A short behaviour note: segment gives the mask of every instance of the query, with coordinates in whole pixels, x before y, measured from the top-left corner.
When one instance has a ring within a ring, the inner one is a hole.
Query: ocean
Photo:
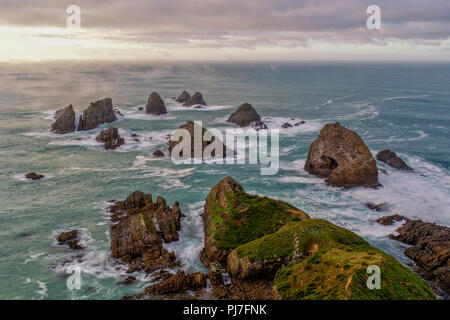
[[[117,282],[127,277],[126,270],[109,260],[110,231],[107,208],[111,199],[121,200],[136,190],[163,196],[171,206],[177,200],[185,214],[179,241],[165,246],[174,251],[183,264],[181,268],[188,271],[207,271],[198,258],[203,242],[203,227],[201,216],[204,200],[212,186],[226,176],[232,176],[250,193],[269,196],[289,202],[316,218],[323,218],[353,231],[406,265],[412,263],[403,253],[404,245],[387,238],[400,224],[384,227],[374,221],[381,216],[395,213],[450,226],[450,63],[335,63],[192,63],[60,62],[47,63],[0,64],[0,299],[118,299],[127,294],[141,292],[150,280],[142,273],[133,274],[140,280],[132,286],[118,286]],[[251,103],[271,128],[280,128],[280,169],[275,176],[261,176],[259,165],[174,164],[169,158],[157,159],[151,155],[158,148],[167,153],[166,136],[188,120],[200,120],[206,128],[230,128],[225,119],[243,102]],[[378,167],[389,172],[379,177],[384,187],[376,190],[359,188],[344,190],[327,186],[322,180],[305,172],[303,168],[310,145],[324,124],[338,122],[359,134],[374,155],[382,149],[392,149],[413,168],[413,172],[397,171],[378,161]],[[90,131],[61,135],[49,133],[55,111],[70,104],[78,111],[105,97],[112,98],[114,106],[124,114],[118,121]],[[106,151],[94,139],[101,129],[110,126],[119,127],[126,144],[115,151]],[[89,247],[82,252],[76,252],[56,244],[55,236],[58,232],[73,228],[82,229],[82,241]],[[192,94],[199,90],[208,104],[206,109],[186,109],[170,100],[186,89]],[[165,101],[169,112],[163,116],[147,115],[137,109],[143,107],[152,91],[158,91]],[[74,266],[81,271],[81,288],[70,290],[66,282]],[[364,202],[388,202],[388,212],[369,211]],[[42,181],[27,181],[23,175],[33,171],[46,175]],[[295,123],[302,120],[307,121],[303,126],[281,129],[283,122]],[[133,133],[138,134],[140,144],[132,140]]]

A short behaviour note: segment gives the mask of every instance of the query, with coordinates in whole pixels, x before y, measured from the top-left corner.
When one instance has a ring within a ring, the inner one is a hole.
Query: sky
[[[120,60],[195,61],[248,61],[375,60],[379,61],[394,60],[450,60],[450,0],[243,0],[64,0],[0,0],[0,62],[64,60]],[[370,15],[366,9],[372,5],[378,5],[381,15],[381,29],[368,29],[366,22]],[[80,29],[67,28],[67,19],[72,17],[66,11],[71,4],[80,7]]]

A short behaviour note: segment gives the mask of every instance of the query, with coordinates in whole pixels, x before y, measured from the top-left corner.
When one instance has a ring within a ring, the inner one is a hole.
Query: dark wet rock
[[[383,169],[379,169],[379,172],[383,173],[381,174],[389,175],[387,171]]]
[[[204,241],[204,247],[201,253],[201,260],[208,267],[217,262],[224,264],[230,251],[241,244],[255,239],[276,231],[285,224],[292,221],[299,221],[309,218],[307,214],[293,206],[285,202],[263,197],[256,196],[247,194],[239,183],[230,177],[226,177],[219,182],[216,186],[212,188],[205,201],[203,217],[205,234]],[[253,219],[254,216],[258,216],[258,219]],[[226,221],[226,225],[221,225]]]
[[[210,281],[211,285],[216,286],[222,285],[224,284],[224,280],[222,274],[222,270],[220,263],[216,263],[218,262],[211,264],[211,265],[208,272],[208,277]]]
[[[302,120],[302,121],[295,123],[294,126],[299,126],[305,124],[306,122]]]
[[[391,151],[392,150],[384,150],[379,152],[376,156],[377,160],[383,162],[396,169],[403,170],[407,170],[409,171],[414,170],[406,164],[402,159],[398,157],[396,153]]]
[[[118,285],[130,285],[136,282],[136,277],[134,276],[128,276],[128,277],[121,281],[116,284]]]
[[[106,98],[93,103],[91,103],[89,107],[82,112],[84,113],[80,116],[78,130],[80,131],[87,130],[91,130],[102,124],[106,123],[110,123],[117,120],[113,110],[112,99]]]
[[[183,91],[178,97],[177,99],[176,97],[176,101],[180,103],[185,103],[191,99],[191,95],[186,91]]]
[[[114,112],[118,114],[123,117],[124,117],[123,113],[118,109],[114,109]]]
[[[144,107],[139,107],[138,110],[140,111],[144,110]]]
[[[101,131],[99,135],[96,137],[96,141],[103,143],[104,143],[104,148],[107,150],[113,150],[119,147],[124,144],[125,144],[124,138],[121,137],[118,132],[118,128],[112,127],[111,127]]]
[[[394,224],[395,222],[402,221],[409,221],[410,219],[404,216],[397,214],[389,216],[384,216],[376,220],[377,223],[381,224],[386,226]]]
[[[252,105],[248,103],[244,103],[228,118],[227,122],[234,123],[240,127],[244,127],[252,125],[254,127],[258,127],[263,125],[260,115],[256,111]]]
[[[282,126],[282,128],[286,129],[292,127],[294,127],[289,123],[284,123]]]
[[[161,150],[157,150],[152,153],[154,157],[164,157],[164,154]]]
[[[26,178],[32,180],[39,180],[45,177],[43,176],[45,175],[38,174],[34,172],[30,173],[29,173],[25,175]]]
[[[84,249],[85,247],[79,243],[80,241],[80,234],[78,230],[70,230],[72,231],[63,232],[57,236],[57,240],[59,245],[66,245],[70,247],[72,249]]]
[[[163,270],[158,270],[151,274],[151,281],[156,282],[160,282],[166,280],[172,276],[173,276],[173,273],[169,271],[162,269]]]
[[[384,211],[388,209],[388,204],[386,203],[380,203],[376,204],[372,202],[368,202],[364,204],[364,205],[371,210],[379,212],[380,211]]]
[[[189,121],[183,125],[178,128],[187,130],[190,134],[191,138],[191,144],[190,157],[193,158],[194,156],[195,141],[194,136],[194,131],[196,126],[199,126],[196,124],[192,121]],[[202,127],[198,129],[201,130],[202,142],[201,141],[202,151],[202,156],[203,158],[203,153],[206,147],[208,146],[215,141],[216,138],[215,135],[211,141],[204,141],[203,136],[204,136],[207,129],[203,127]],[[175,147],[177,145],[183,140],[177,141],[169,140],[169,154],[172,154],[172,151]],[[225,145],[222,142],[221,145],[223,149],[223,157],[226,157],[227,150]],[[179,155],[180,157],[184,156],[182,151],[181,150]],[[215,151],[213,151],[212,154],[213,158],[215,155]]]
[[[152,92],[152,93],[149,97],[148,102],[146,106],[146,114],[150,114],[160,115],[168,113],[164,102],[160,96],[157,92]]]
[[[191,274],[186,274],[183,270],[179,270],[176,274],[161,282],[153,285],[146,288],[144,292],[151,295],[165,295],[179,293],[187,291],[197,291],[202,289],[206,287],[206,275],[200,272],[196,272]]]
[[[450,227],[438,225],[434,223],[427,223],[420,220],[410,220],[397,229],[398,235],[389,235],[393,239],[410,245],[412,246],[405,249],[405,254],[417,263],[419,273],[426,279],[431,281],[448,296],[450,295]]]
[[[205,106],[207,105],[203,98],[202,94],[200,92],[196,92],[192,97],[183,104],[183,106],[189,107],[197,105],[201,105]]]
[[[51,131],[52,132],[59,134],[65,134],[70,133],[75,131],[75,113],[72,105],[70,105],[66,107],[57,111],[56,112],[54,116],[55,120],[56,121],[52,124]]]
[[[143,270],[149,273],[159,269],[173,267],[179,264],[173,252],[168,252],[163,246],[163,242],[168,243],[179,240],[178,232],[182,226],[180,220],[183,215],[177,202],[176,201],[171,209],[162,197],[158,197],[155,203],[153,203],[151,194],[146,194],[140,191],[136,191],[128,196],[125,201],[119,201],[110,208],[113,214],[111,218],[114,223],[111,226],[111,254],[112,258],[120,260],[129,266],[129,273],[138,270]]]
[[[378,171],[375,160],[370,151],[358,134],[342,126],[338,123],[325,125],[320,132],[319,136],[312,142],[305,166],[305,170],[314,175],[320,178],[325,178],[328,185],[347,188],[362,186],[372,188],[381,186],[378,180]]]

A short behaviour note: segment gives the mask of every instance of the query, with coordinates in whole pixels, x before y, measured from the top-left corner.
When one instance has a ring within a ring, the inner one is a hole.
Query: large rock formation
[[[149,97],[148,102],[146,106],[146,114],[150,114],[160,115],[168,113],[164,102],[160,96],[157,92],[152,92],[152,93]]]
[[[382,150],[376,155],[376,159],[383,162],[396,169],[403,170],[407,170],[409,171],[414,170],[406,164],[402,159],[398,157],[396,153],[391,151],[392,150]]]
[[[254,127],[259,127],[263,126],[260,115],[256,111],[252,105],[248,103],[244,103],[228,118],[227,122],[236,124],[240,127],[244,127],[252,125]]]
[[[308,218],[308,215],[302,211],[287,203],[265,197],[261,197],[247,194],[242,187],[235,180],[230,177],[226,177],[213,187],[206,199],[203,216],[205,233],[204,242],[204,247],[201,253],[201,260],[207,267],[216,262],[225,263],[229,252],[241,244],[245,243],[274,232],[288,222],[295,221],[300,221]]]
[[[200,92],[196,92],[192,97],[183,104],[183,106],[189,107],[193,106],[198,105],[206,106],[207,105],[203,98],[202,94]]]
[[[325,125],[320,132],[319,136],[312,142],[305,166],[306,171],[321,178],[326,178],[326,183],[332,186],[348,188],[361,186],[364,187],[376,187],[380,186],[378,179],[378,171],[375,160],[370,151],[361,138],[354,132],[342,126],[338,123]]]
[[[60,233],[57,237],[58,244],[61,245],[66,245],[70,247],[72,249],[84,249],[85,247],[81,244],[80,243],[80,232],[77,230],[73,230],[69,231]]]
[[[84,113],[80,116],[79,120],[78,131],[91,130],[102,124],[106,123],[110,123],[117,120],[113,110],[112,99],[106,98],[93,103],[91,103],[89,107],[82,112]]]
[[[70,105],[66,107],[57,111],[56,112],[54,116],[55,120],[56,121],[52,124],[51,131],[52,132],[59,134],[65,134],[70,133],[75,131],[75,113],[72,105]]]
[[[199,126],[192,121],[188,121],[188,122],[180,126],[179,129],[183,129],[187,130],[190,134],[191,138],[191,142],[190,157],[193,158],[194,156],[194,151],[195,145],[194,134],[195,126]],[[210,141],[204,141],[203,137],[207,129],[203,127],[202,127],[198,129],[202,130],[201,131],[201,137],[202,155],[203,157],[203,152],[207,146],[213,143],[214,139],[216,139],[216,137]],[[168,149],[169,149],[169,153],[172,154],[172,151],[174,147],[182,141],[175,141],[170,139],[168,143],[169,144]],[[227,151],[226,147],[224,143],[220,143],[223,147],[223,157],[226,157],[226,153]],[[179,157],[183,156],[182,152],[181,151]],[[212,156],[215,156],[215,152],[212,152]]]
[[[447,296],[450,296],[450,227],[442,226],[432,223],[427,223],[420,220],[411,220],[404,223],[397,231],[399,235],[389,235],[393,239],[410,245],[412,245],[404,250],[405,254],[416,262],[419,268],[419,273],[426,279],[434,282],[438,288],[442,289]]]
[[[190,100],[191,99],[191,95],[186,91],[184,91],[178,96],[179,97],[175,100],[180,103],[184,103]]]
[[[163,241],[167,243],[178,240],[178,231],[181,227],[180,219],[183,215],[177,202],[170,209],[163,197],[158,197],[156,203],[153,203],[151,194],[145,194],[140,191],[136,191],[127,197],[126,201],[119,201],[110,208],[113,213],[112,217],[112,221],[117,222],[111,225],[111,254],[112,258],[119,259],[124,263],[128,264],[130,272],[141,269],[147,272],[151,272],[158,269],[172,267],[178,264],[174,252],[168,252],[163,246]]]
[[[110,127],[110,128],[102,130],[98,136],[96,137],[96,141],[104,143],[104,148],[107,150],[111,149],[113,150],[119,147],[125,143],[124,138],[121,137],[118,132],[118,128],[112,127]]]

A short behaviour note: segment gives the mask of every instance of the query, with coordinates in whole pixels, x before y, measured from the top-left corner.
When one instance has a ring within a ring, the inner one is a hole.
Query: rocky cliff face
[[[113,212],[112,219],[115,223],[111,225],[111,254],[112,258],[119,259],[123,262],[129,265],[129,271],[139,270],[141,269],[150,272],[161,268],[172,267],[178,264],[174,252],[168,252],[163,246],[163,241],[167,243],[178,240],[178,231],[181,227],[180,219],[183,215],[177,201],[171,209],[162,197],[158,197],[156,203],[153,203],[151,194],[145,194],[140,191],[136,191],[127,197],[126,201],[119,201],[109,209]]]
[[[118,128],[110,127],[110,128],[102,130],[98,136],[96,137],[96,141],[104,143],[104,148],[107,150],[113,150],[119,147],[125,143],[124,138],[121,137],[118,132]]]
[[[227,122],[234,123],[240,127],[244,127],[252,125],[254,127],[260,127],[264,124],[261,122],[261,118],[252,105],[248,103],[244,103],[228,118]]]
[[[284,202],[264,197],[255,196],[247,194],[242,187],[235,180],[230,177],[226,177],[213,188],[206,199],[203,216],[205,233],[204,248],[201,253],[201,258],[203,263],[208,266],[217,261],[224,264],[230,251],[242,244],[274,232],[288,222],[295,221],[300,221],[308,218],[307,214],[300,210]]]
[[[397,230],[398,235],[390,235],[392,239],[411,245],[411,246],[405,249],[405,254],[416,262],[419,268],[419,272],[425,279],[433,281],[437,287],[443,291],[445,295],[450,296],[450,227],[442,226],[432,223],[427,223],[420,220],[411,220],[406,222]]]
[[[305,166],[306,171],[321,178],[326,178],[326,183],[332,186],[348,188],[361,186],[364,187],[376,187],[380,186],[378,179],[378,171],[375,160],[370,151],[361,138],[354,132],[342,126],[338,123],[325,125],[317,138],[311,145]]]
[[[146,106],[146,114],[150,114],[160,115],[168,113],[164,102],[160,96],[157,92],[152,92],[152,93],[149,97],[148,102]]]
[[[53,132],[59,134],[65,134],[70,133],[75,131],[75,113],[72,105],[70,105],[66,107],[57,111],[56,112],[54,116],[55,120],[53,124],[52,123],[51,132]]]
[[[106,123],[110,123],[117,120],[113,110],[112,99],[108,98],[103,99],[91,104],[83,113],[80,117],[79,122],[78,131],[91,130],[102,124]]]
[[[198,105],[206,106],[207,105],[203,98],[202,94],[200,92],[196,92],[193,96],[184,103],[183,106],[189,107],[193,106]]]

